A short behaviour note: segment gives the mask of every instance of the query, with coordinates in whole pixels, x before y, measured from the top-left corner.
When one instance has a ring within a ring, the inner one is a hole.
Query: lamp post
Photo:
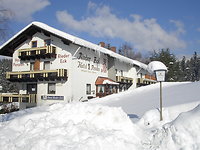
[[[166,70],[162,69],[158,69],[160,70],[154,70],[156,75],[156,79],[159,83],[160,81],[160,121],[164,120],[163,119],[162,110],[162,82],[165,81],[165,76]]]
[[[160,82],[160,121],[164,120],[163,119],[162,110],[162,82],[165,81],[165,76],[167,69],[167,68],[162,62],[158,61],[153,61],[149,63],[147,67],[147,70],[150,72],[148,73],[155,74],[156,78],[157,81]]]

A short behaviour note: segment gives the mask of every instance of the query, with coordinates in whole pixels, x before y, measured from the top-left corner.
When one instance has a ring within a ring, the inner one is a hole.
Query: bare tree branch
[[[6,9],[2,8],[0,8],[0,43],[5,40],[7,36],[9,33],[8,34],[9,28],[8,24],[10,20],[12,17],[12,12]]]

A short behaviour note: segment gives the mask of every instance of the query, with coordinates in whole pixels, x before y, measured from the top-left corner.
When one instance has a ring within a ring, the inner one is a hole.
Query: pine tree
[[[1,59],[0,62],[0,84],[2,87],[2,91],[0,92],[4,93],[13,92],[18,92],[18,90],[17,85],[11,82],[6,79],[6,72],[8,72],[12,70],[12,60],[8,59]]]
[[[199,71],[200,67],[199,63],[200,65],[199,59],[197,53],[198,52],[194,52],[194,54],[192,58],[190,60],[190,65],[191,77],[191,81],[199,81]]]
[[[190,60],[187,60],[186,63],[186,72],[185,70],[186,76],[184,81],[192,81],[191,70],[191,65]]]
[[[150,60],[153,61],[160,61],[165,64],[168,69],[168,72],[166,74],[166,81],[178,81],[179,79],[178,75],[179,71],[179,63],[178,63],[176,58],[174,54],[171,54],[169,49],[168,48],[166,49],[162,49],[157,52],[155,50],[151,55]]]
[[[188,81],[186,80],[187,76],[187,72],[185,71],[187,71],[186,67],[187,69],[186,64],[186,59],[184,55],[180,63],[180,68],[179,81]]]

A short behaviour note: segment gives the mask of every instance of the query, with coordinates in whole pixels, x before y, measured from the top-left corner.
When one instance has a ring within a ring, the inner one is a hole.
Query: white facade
[[[63,42],[63,34],[59,35],[51,32],[53,30],[57,30],[48,26],[46,28],[43,26],[39,26],[42,32],[37,32],[27,39],[18,45],[14,50],[13,55],[13,59],[12,72],[34,72],[34,64],[37,60],[39,63],[39,69],[40,71],[44,70],[49,71],[47,70],[67,69],[67,80],[59,80],[50,81],[46,80],[38,81],[31,82],[27,81],[20,82],[20,94],[28,94],[28,88],[37,95],[37,104],[41,105],[59,101],[65,101],[69,102],[74,101],[82,101],[97,96],[97,79],[101,76],[112,81],[110,83],[116,82],[110,87],[115,89],[115,85],[119,85],[116,90],[117,92],[121,91],[126,90],[131,86],[132,88],[136,88],[137,80],[138,77],[136,67],[140,68],[145,65],[141,63],[135,64],[132,60],[101,47],[88,42],[84,40],[80,42],[80,39],[72,41],[71,43],[71,39],[65,39],[70,41],[69,43]],[[19,58],[19,50],[26,49],[31,49],[33,42],[37,43],[37,47],[44,47],[46,39],[50,40],[50,45],[56,48],[56,57],[50,58],[31,59],[23,60]],[[18,36],[23,34],[23,32],[31,27],[30,25],[17,34]],[[16,35],[9,41],[2,46],[1,49],[7,45],[10,41],[15,40]],[[51,87],[56,92],[54,93],[48,94]],[[49,27],[48,34],[45,34],[46,29],[48,29]],[[39,25],[34,23],[31,25]],[[79,40],[79,43],[75,42]],[[145,68],[143,67],[143,71]]]

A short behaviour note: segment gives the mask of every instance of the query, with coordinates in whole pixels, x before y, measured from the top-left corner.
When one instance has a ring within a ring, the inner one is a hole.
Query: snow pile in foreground
[[[0,126],[0,147],[4,147],[5,150],[10,150],[14,149],[19,150],[40,150],[38,149],[44,150],[71,149],[69,150],[87,149],[91,150],[106,149],[112,150],[113,149],[117,150],[130,149],[140,149],[138,143],[140,143],[140,139],[142,138],[142,132],[139,127],[133,124],[125,113],[119,108],[113,108],[105,106],[94,105],[90,104],[79,103],[69,104],[61,104],[57,103],[59,104],[54,104],[48,107],[49,106],[40,107],[17,112],[2,116]]]
[[[60,103],[54,104],[50,106],[46,106],[29,109],[0,116],[0,147],[6,150],[61,150],[65,149],[70,150],[96,150],[100,149],[107,150],[200,150],[200,102],[199,100],[200,94],[199,90],[200,82],[196,82],[194,83],[165,83],[163,89],[163,121],[159,122],[159,116],[158,103],[159,97],[157,84],[146,87],[139,88],[133,91],[129,91],[97,99],[89,103],[74,103],[70,104]],[[138,122],[134,123],[128,118],[127,113],[132,118],[137,117]],[[101,103],[102,105],[96,104]]]
[[[200,148],[200,105],[197,106],[197,107],[192,110],[188,112],[182,113],[173,121],[164,125],[161,127],[156,129],[152,129],[151,132],[147,133],[149,134],[148,138],[149,137],[148,141],[146,141],[145,146],[146,149],[169,150],[199,150]]]
[[[200,149],[200,105],[188,112],[182,113],[173,121],[166,123],[164,123],[172,117],[165,117],[163,122],[159,122],[159,112],[155,110],[148,111],[143,118],[139,122],[134,124],[122,110],[121,108],[117,108],[84,103],[64,104],[58,104],[60,103],[49,106],[45,106],[32,109],[29,109],[1,116],[0,131],[0,147],[4,147],[5,150],[61,150],[65,149],[72,150],[96,150],[100,149],[107,150],[163,150],[179,149],[180,150],[185,149],[196,150]],[[165,108],[165,112],[174,112],[182,107],[178,106],[170,108]],[[184,107],[190,108],[191,106],[185,103]],[[148,121],[149,125],[144,123]]]

